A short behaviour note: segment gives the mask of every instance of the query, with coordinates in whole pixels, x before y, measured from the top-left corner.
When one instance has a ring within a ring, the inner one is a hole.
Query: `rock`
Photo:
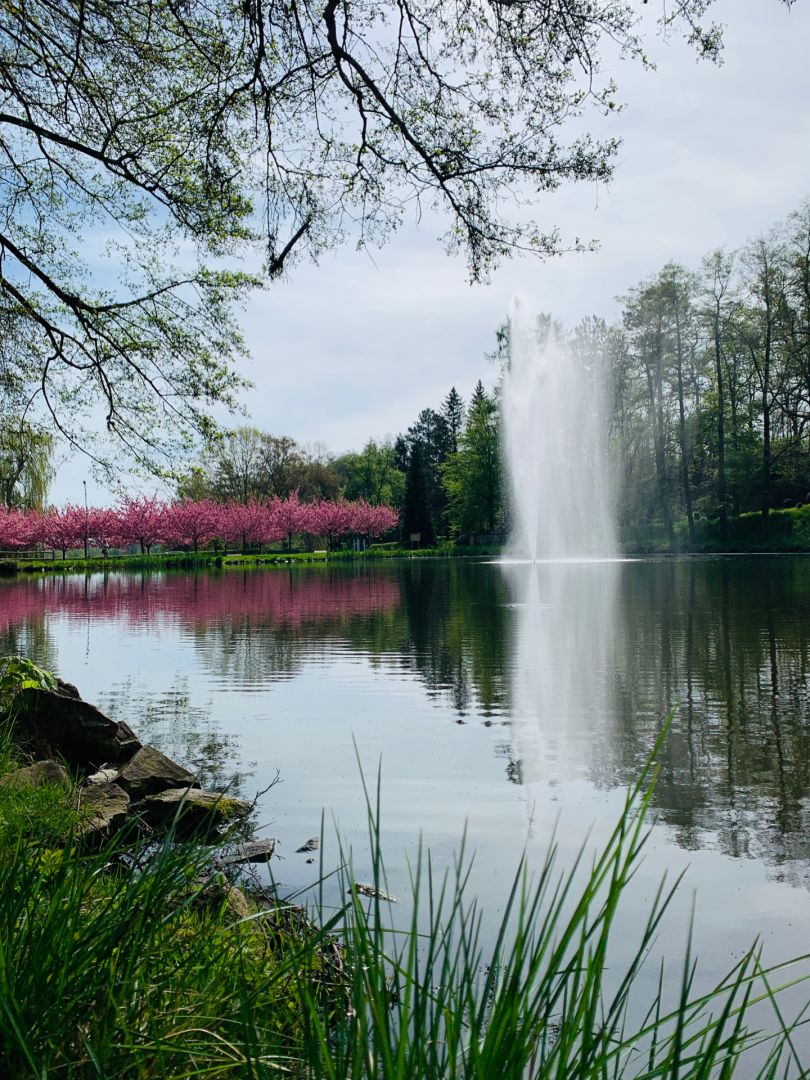
[[[296,850],[296,853],[310,853],[319,850],[320,841],[319,837],[312,837],[304,844]]]
[[[130,806],[130,799],[126,792],[116,784],[108,782],[92,784],[81,789],[79,796],[78,810],[82,819],[80,830],[82,837],[87,840],[104,840],[117,831],[126,823]]]
[[[105,762],[122,763],[130,759],[141,746],[131,729],[124,723],[118,723],[107,717],[94,706],[79,699],[64,694],[33,688],[28,688],[19,692],[14,699],[16,734],[22,744],[31,747],[42,756],[56,753],[70,763],[83,767],[98,766]]]
[[[249,903],[244,893],[237,886],[230,886],[227,890],[226,901],[227,908],[226,915],[226,921],[236,921],[250,917],[253,912]]]
[[[220,875],[208,881],[192,900],[193,906],[210,912],[221,912],[226,923],[231,924],[250,917],[254,913],[254,909],[241,889],[231,884]]]
[[[81,700],[81,696],[76,686],[57,678],[56,681],[58,693],[71,698]]]
[[[110,768],[104,768],[86,777],[85,781],[85,785],[113,782],[117,779],[119,771],[118,768],[112,767]]]
[[[0,778],[0,787],[11,789],[18,789],[28,787],[38,788],[48,784],[57,784],[64,787],[69,786],[69,776],[65,768],[60,764],[52,760],[47,759],[19,769]]]
[[[234,865],[244,863],[264,863],[269,862],[275,850],[277,841],[274,837],[240,845],[234,852],[221,856],[217,861],[223,865]]]
[[[180,835],[216,833],[219,828],[235,818],[247,814],[251,807],[249,803],[218,793],[207,792],[196,788],[171,788],[145,798],[135,805],[144,821],[154,829],[167,829],[176,821],[177,830]]]
[[[133,801],[174,788],[195,788],[199,786],[193,774],[178,765],[152,746],[142,746],[117,775],[116,781],[130,796]]]
[[[397,899],[393,896],[379,889],[372,885],[361,883],[356,883],[346,891],[351,894],[353,891],[359,894],[391,903],[398,903]]]

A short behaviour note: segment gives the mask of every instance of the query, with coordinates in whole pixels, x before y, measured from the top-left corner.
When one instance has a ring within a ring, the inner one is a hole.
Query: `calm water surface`
[[[687,874],[660,947],[680,963],[689,908],[696,892],[697,942],[706,979],[726,969],[758,935],[772,961],[810,949],[810,558],[764,557],[531,566],[432,561],[350,568],[48,578],[0,583],[0,649],[33,655],[146,739],[219,781],[235,777],[247,796],[281,777],[261,801],[261,817],[282,844],[274,875],[285,889],[306,886],[318,869],[295,849],[320,830],[321,807],[351,845],[359,878],[368,868],[359,762],[372,780],[381,762],[384,834],[392,892],[402,891],[421,834],[440,867],[449,865],[464,827],[475,856],[472,885],[486,906],[497,912],[524,846],[531,864],[539,864],[555,826],[562,863],[573,856],[591,828],[591,844],[606,834],[670,711],[676,711],[654,798],[657,824],[620,925],[619,950],[630,949],[639,919],[663,872]],[[325,862],[336,859],[336,844],[327,842]]]

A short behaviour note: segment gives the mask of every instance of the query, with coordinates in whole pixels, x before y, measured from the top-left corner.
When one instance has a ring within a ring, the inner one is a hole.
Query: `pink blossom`
[[[231,502],[221,508],[219,535],[226,545],[230,543],[239,545],[244,552],[249,544],[260,542],[263,526],[264,506],[252,499],[246,504]]]
[[[276,497],[272,500],[271,509],[275,522],[281,532],[282,536],[287,538],[288,548],[292,548],[292,540],[295,533],[307,532],[307,515],[308,507],[300,503],[299,494],[296,489],[284,500]]]
[[[165,504],[155,496],[138,496],[122,501],[117,511],[117,525],[118,537],[124,545],[136,543],[140,545],[141,552],[149,554],[153,546],[164,538]]]
[[[50,507],[41,515],[31,516],[27,539],[29,543],[41,543],[45,546],[62,552],[64,559],[68,549],[83,546],[87,534],[88,514],[85,508],[67,504],[62,508]]]
[[[184,501],[170,504],[163,509],[162,538],[172,544],[198,551],[200,546],[205,546],[220,532],[222,513],[219,505],[210,500],[203,500],[198,502]]]

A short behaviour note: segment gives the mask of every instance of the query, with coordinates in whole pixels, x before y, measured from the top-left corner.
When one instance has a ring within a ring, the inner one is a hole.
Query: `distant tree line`
[[[566,333],[569,361],[606,374],[609,448],[614,463],[619,527],[625,543],[651,536],[665,545],[700,547],[709,527],[720,541],[728,540],[734,519],[756,514],[766,537],[772,511],[810,502],[810,204],[809,200],[775,228],[736,251],[714,250],[693,269],[671,262],[624,294],[621,319],[614,324],[591,316]],[[425,547],[444,537],[466,540],[482,534],[500,534],[508,525],[508,500],[502,462],[499,389],[486,390],[480,380],[467,403],[454,387],[437,408],[424,408],[404,433],[336,457],[320,445],[306,447],[292,439],[245,426],[225,433],[181,479],[176,493],[181,501],[244,504],[297,496],[303,504],[349,500],[399,511],[399,536],[406,542],[417,535]],[[0,504],[19,509],[42,509],[52,474],[52,437],[31,426],[0,417]],[[499,328],[495,358],[503,369],[509,362],[509,331]]]
[[[766,533],[770,511],[810,501],[810,202],[806,202],[784,222],[736,252],[714,250],[693,270],[672,262],[625,294],[622,325],[611,327],[592,319],[583,325],[608,358],[612,382],[611,434],[618,471],[620,523],[626,531],[657,524],[670,546],[676,543],[676,523],[682,522],[687,542],[697,543],[700,519],[716,519],[719,537],[727,539],[730,519],[746,512],[758,512]]]
[[[400,511],[400,537],[407,542],[418,533],[421,546],[431,546],[440,538],[494,532],[503,526],[502,470],[497,392],[487,392],[480,380],[467,404],[453,386],[438,409],[424,408],[406,432],[386,441],[369,440],[361,450],[333,457],[322,446],[304,447],[288,436],[276,436],[245,425],[225,434],[214,450],[207,453],[183,478],[178,487],[179,499],[245,503],[275,498],[285,499],[297,492],[302,503],[342,499],[378,506],[390,506]]]
[[[294,538],[324,541],[330,550],[351,537],[369,541],[390,532],[397,525],[398,513],[387,506],[370,506],[366,501],[326,500],[302,503],[295,492],[285,499],[234,501],[219,503],[206,499],[194,501],[182,498],[168,503],[152,495],[123,498],[116,507],[49,506],[45,511],[0,508],[0,549],[43,548],[61,552],[64,559],[68,551],[83,547],[86,557],[90,546],[102,549],[137,546],[146,556],[158,545],[198,552],[212,544],[246,549],[284,543],[291,550]]]
[[[810,200],[783,222],[736,251],[715,250],[693,268],[670,262],[621,296],[622,314],[616,324],[591,316],[566,333],[569,361],[606,375],[609,450],[613,463],[620,534],[627,544],[650,538],[663,545],[700,547],[709,527],[720,542],[730,539],[731,523],[742,515],[758,515],[762,535],[767,537],[771,511],[810,502]],[[442,537],[462,538],[500,532],[508,526],[508,497],[503,473],[498,387],[488,392],[480,382],[467,403],[453,387],[438,408],[424,408],[405,432],[385,442],[370,441],[359,451],[331,459],[322,449],[306,450],[292,441],[245,429],[227,435],[219,450],[197,477],[207,495],[216,498],[283,497],[299,489],[302,499],[346,497],[399,508],[402,539],[418,534],[424,546]],[[509,363],[509,328],[499,328],[496,357],[502,368]]]

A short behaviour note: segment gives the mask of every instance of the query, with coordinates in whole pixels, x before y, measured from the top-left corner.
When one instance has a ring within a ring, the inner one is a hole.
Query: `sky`
[[[647,42],[656,71],[617,61],[612,69],[625,110],[598,134],[619,135],[622,145],[611,185],[571,185],[544,199],[534,212],[547,227],[559,226],[564,239],[598,240],[597,253],[570,254],[544,262],[528,257],[506,262],[485,285],[469,286],[463,258],[446,256],[438,239],[442,223],[406,224],[380,251],[358,252],[347,246],[324,256],[318,266],[302,266],[251,299],[241,319],[250,355],[239,370],[255,384],[244,396],[251,424],[305,443],[324,443],[337,454],[406,429],[423,407],[438,407],[453,384],[466,398],[479,378],[491,386],[498,374],[485,355],[494,348],[496,328],[507,318],[513,297],[520,294],[529,308],[548,312],[570,324],[591,313],[615,320],[622,309],[616,298],[671,259],[696,268],[702,256],[717,247],[735,248],[784,219],[810,192],[810,82],[807,49],[810,38],[810,0],[798,0],[789,11],[777,0],[721,0],[712,9],[714,19],[725,24],[725,49],[721,66],[701,60],[678,35]],[[90,475],[85,458],[74,455],[62,459],[51,495],[53,502],[82,501],[85,478],[91,502],[111,500]]]

